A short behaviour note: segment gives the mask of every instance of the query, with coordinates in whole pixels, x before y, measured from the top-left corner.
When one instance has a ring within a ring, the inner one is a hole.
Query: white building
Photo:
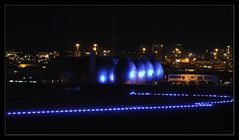
[[[171,84],[186,85],[193,85],[210,84],[216,84],[214,85],[218,84],[218,79],[219,79],[217,75],[209,74],[168,74],[168,82],[173,83]]]

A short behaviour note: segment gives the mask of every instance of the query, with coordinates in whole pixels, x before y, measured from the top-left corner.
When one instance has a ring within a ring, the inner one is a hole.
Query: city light
[[[95,47],[99,46],[95,43],[95,44],[92,45]]]
[[[4,54],[5,70],[5,85],[7,107],[5,111],[7,134],[61,134],[77,134],[82,135],[95,133],[100,134],[114,133],[119,134],[127,132],[127,134],[163,134],[167,135],[202,134],[228,134],[234,132],[232,125],[234,125],[233,111],[235,94],[233,89],[235,85],[235,38],[232,37],[233,7],[212,7],[205,9],[203,5],[193,6],[179,6],[169,5],[165,7],[157,6],[142,6],[138,5],[124,6],[70,6],[64,7],[57,4],[59,8],[50,6],[43,8],[28,8],[22,12],[16,5],[6,10],[10,13],[7,19],[7,43]],[[20,15],[24,15],[24,23],[19,19]]]
[[[81,45],[78,43],[77,42],[75,46],[78,47]]]
[[[146,48],[144,46],[142,49],[142,53],[145,53],[146,52]]]
[[[97,48],[95,47],[93,47],[93,51],[95,51],[96,53]]]
[[[28,67],[27,66],[27,64],[21,64],[17,67],[24,68]]]
[[[180,61],[184,63],[189,63],[189,58],[185,58]]]

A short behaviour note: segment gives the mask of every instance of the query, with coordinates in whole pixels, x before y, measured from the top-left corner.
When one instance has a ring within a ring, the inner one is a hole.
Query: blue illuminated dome
[[[154,80],[154,68],[152,64],[149,60],[145,60],[144,63],[146,68],[146,72],[147,82],[149,82],[153,80]]]
[[[129,64],[128,79],[128,83],[136,83],[137,81],[137,69],[133,61],[129,60]]]
[[[162,78],[164,74],[163,66],[161,64],[158,60],[154,60],[156,61],[153,61],[154,70],[155,74],[155,78],[158,80],[162,79]]]
[[[117,83],[122,83],[133,84],[137,83],[137,69],[133,61],[129,59],[121,59],[117,65],[116,68],[115,72],[116,74],[117,80],[116,78]]]
[[[137,82],[143,84],[141,83],[145,83],[146,79],[146,70],[145,66],[143,62],[139,60],[134,61],[135,64],[137,69]]]

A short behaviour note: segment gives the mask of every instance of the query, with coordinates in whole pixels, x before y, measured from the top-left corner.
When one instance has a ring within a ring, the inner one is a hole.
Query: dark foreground
[[[233,134],[233,109],[232,102],[228,104],[216,105],[211,107],[174,110],[154,110],[117,112],[99,112],[77,113],[50,115],[40,115],[20,117],[6,117],[6,133],[9,134]],[[49,91],[49,87],[44,93],[36,88],[31,87],[32,92],[25,92],[30,91],[28,86],[28,88],[15,89],[15,91],[11,89],[8,90],[7,103],[7,110],[18,109],[43,108],[63,107],[101,105],[140,104],[159,104],[157,103],[168,104],[178,102],[186,102],[185,103],[196,100],[192,98],[184,99],[172,97],[168,98],[153,99],[145,98],[132,98],[123,93],[132,90],[126,88],[122,91],[122,95],[116,96],[94,96],[94,94],[89,97],[80,92],[77,94],[73,94],[68,91],[64,91],[64,92],[56,90]],[[230,90],[224,88],[224,95],[227,91],[231,94]],[[115,90],[114,92],[119,94],[119,90]],[[210,88],[203,89],[206,90],[210,90]],[[189,88],[184,90],[190,91]],[[200,101],[204,99],[196,99]],[[151,87],[151,90],[156,89]],[[223,94],[219,92],[219,89],[218,94]]]

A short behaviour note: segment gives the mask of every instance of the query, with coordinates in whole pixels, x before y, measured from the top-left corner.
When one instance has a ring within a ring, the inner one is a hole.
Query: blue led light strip
[[[109,107],[101,108],[103,107],[95,108],[84,108],[74,109],[70,109],[44,110],[29,111],[25,111],[7,112],[8,117],[9,116],[21,116],[43,114],[61,114],[72,113],[76,113],[95,112],[111,112],[124,111],[143,110],[157,110],[174,109],[193,108],[197,108],[208,107],[212,106],[215,104],[221,104],[233,102],[232,98],[231,100],[227,100],[211,102],[202,102],[190,104],[169,105],[153,106],[136,106],[118,107]]]
[[[133,96],[174,96],[178,97],[182,96],[187,97],[187,96],[200,97],[204,97],[219,98],[231,98],[231,96],[223,95],[207,94],[209,95],[203,94],[184,94],[168,93],[144,93],[130,92],[129,94]]]

